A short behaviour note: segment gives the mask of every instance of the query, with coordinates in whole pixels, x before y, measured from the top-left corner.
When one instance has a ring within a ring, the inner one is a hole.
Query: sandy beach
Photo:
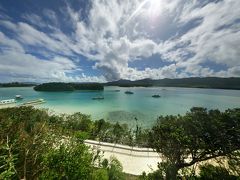
[[[98,149],[104,152],[103,154],[103,158],[110,159],[111,155],[117,158],[121,163],[123,167],[123,172],[130,174],[137,175],[141,175],[144,171],[147,173],[157,170],[157,165],[161,160],[161,159],[158,153],[153,151],[153,149],[149,148],[139,148],[133,147],[117,144],[98,142],[98,141],[87,140],[86,139],[85,144],[95,149]]]
[[[158,169],[157,164],[162,161],[161,155],[160,155],[152,149],[150,148],[144,148],[132,147],[124,145],[109,143],[101,142],[90,140],[85,140],[85,142],[84,143],[94,149],[98,149],[102,151],[103,153],[103,158],[110,159],[111,157],[112,156],[117,158],[121,163],[123,167],[123,172],[134,175],[140,175],[144,172],[149,173],[157,170]],[[219,157],[217,158],[216,158],[197,163],[192,166],[189,167],[189,169],[194,169],[197,175],[198,173],[199,175],[199,166],[206,164],[211,164],[215,166],[219,166],[220,161],[221,162],[221,166],[228,168],[227,159],[224,157]],[[179,173],[181,174],[181,170]],[[190,162],[190,157],[189,160]]]
[[[2,104],[0,105],[0,109],[8,108],[12,107],[16,107],[16,103],[12,104]]]

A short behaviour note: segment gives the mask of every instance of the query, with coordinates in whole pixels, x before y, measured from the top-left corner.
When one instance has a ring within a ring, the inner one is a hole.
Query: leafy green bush
[[[161,171],[160,170],[156,170],[158,171],[155,171],[151,173],[147,174],[144,172],[142,174],[139,178],[141,180],[164,180],[164,178]]]
[[[110,157],[110,160],[107,164],[105,160],[105,165],[108,172],[108,174],[109,180],[124,180],[123,168],[120,162],[114,157]]]
[[[115,159],[111,160],[109,164],[105,167],[99,165],[98,170],[95,166],[97,165],[96,161],[102,162],[99,152],[96,153],[88,149],[83,143],[85,139],[91,136],[95,127],[89,116],[80,113],[76,113],[72,115],[64,115],[60,116],[56,115],[49,115],[46,110],[36,109],[32,107],[20,107],[14,108],[0,109],[0,179],[89,179],[93,178],[110,179],[123,179],[122,168],[121,164]]]
[[[96,169],[98,170],[94,170],[92,175],[91,180],[109,180],[108,171],[105,169]]]
[[[45,156],[44,154],[43,162],[44,170],[40,176],[40,179],[69,179],[73,180],[84,179],[88,180],[90,176],[93,168],[92,163],[92,154],[91,154],[86,146],[82,144],[71,143],[70,145],[62,145],[58,148],[50,150]]]
[[[229,174],[228,170],[222,167],[216,166],[210,165],[212,164],[208,164],[206,165],[200,166],[200,172],[199,176],[201,176],[197,179],[204,180],[237,180],[237,177],[234,176]]]

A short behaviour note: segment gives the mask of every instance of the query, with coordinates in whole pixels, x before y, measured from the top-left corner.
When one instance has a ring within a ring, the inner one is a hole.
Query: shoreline
[[[158,163],[163,161],[163,157],[158,153],[151,148],[145,148],[133,147],[126,145],[109,143],[92,140],[85,140],[84,143],[94,150],[99,150],[101,151],[104,158],[109,159],[113,157],[117,158],[121,163],[123,167],[123,172],[128,174],[140,176],[145,170],[146,173],[150,173],[154,171],[158,170]],[[200,174],[200,170],[199,167],[202,165],[206,164],[210,164],[216,166],[218,166],[219,160],[225,168],[229,168],[226,157],[222,156],[223,157],[214,158],[200,162],[196,163],[196,164],[189,167],[187,168],[190,169],[195,169],[196,174]],[[181,170],[180,173],[181,175]]]
[[[13,104],[6,104],[0,105],[0,109],[10,108],[17,107],[17,104],[15,103]]]

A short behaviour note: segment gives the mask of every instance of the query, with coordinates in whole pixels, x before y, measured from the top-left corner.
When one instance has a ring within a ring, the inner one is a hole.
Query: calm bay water
[[[80,112],[91,115],[93,119],[99,119],[103,118],[110,121],[114,122],[118,121],[122,123],[127,123],[130,125],[135,125],[135,117],[138,118],[140,124],[144,127],[150,127],[155,121],[159,115],[169,115],[184,114],[192,108],[190,107],[197,106],[205,107],[209,109],[217,109],[224,110],[230,108],[240,108],[240,91],[236,90],[205,89],[185,88],[176,88],[168,87],[170,88],[152,87],[145,88],[139,87],[128,88],[112,87],[105,87],[104,92],[88,91],[62,92],[37,92],[32,89],[32,87],[22,88],[0,88],[0,100],[5,99],[14,98],[16,94],[21,94],[24,98],[23,102],[30,100],[41,98],[45,99],[47,103],[38,106],[41,107],[48,108],[58,113],[67,113]],[[92,98],[97,96],[104,96],[105,100],[92,100]],[[127,89],[135,93],[131,95],[128,95],[124,93]],[[161,95],[161,98],[152,98],[153,93]],[[113,90],[120,90],[120,92],[116,92]]]

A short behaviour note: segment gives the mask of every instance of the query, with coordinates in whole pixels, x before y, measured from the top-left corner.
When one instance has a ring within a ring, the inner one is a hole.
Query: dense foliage
[[[34,87],[34,90],[39,91],[66,91],[83,90],[103,90],[104,88],[104,86],[98,83],[81,83],[83,84],[77,83],[68,83],[55,82],[51,83],[45,83],[38,85]]]
[[[178,176],[177,179],[197,180],[239,180],[239,176],[234,175],[230,174],[228,169],[225,168],[220,166],[215,166],[210,164],[207,164],[199,166],[199,172],[197,176],[194,172],[193,174],[189,173],[186,175]],[[151,173],[147,174],[144,171],[139,177],[140,180],[161,180],[168,179],[172,180],[170,178],[166,178],[165,175],[165,170],[160,168],[160,169]]]
[[[194,179],[205,180],[235,180],[240,179],[235,176],[230,174],[228,170],[222,167],[218,166],[214,166],[210,164],[207,164],[203,166],[200,166],[200,171],[199,176],[198,176]]]
[[[74,131],[78,132],[78,135],[87,138],[91,139],[105,142],[123,144],[133,146],[147,147],[148,145],[148,135],[149,131],[147,129],[143,129],[137,126],[133,128],[129,128],[127,124],[121,124],[117,122],[115,123],[111,123],[102,119],[94,121],[92,121],[89,115],[85,115],[80,113],[75,113],[71,115],[64,115],[64,118],[68,120],[62,122],[62,127],[65,129],[70,129]]]
[[[141,129],[138,125],[136,119],[136,127],[130,129],[126,124],[112,123],[102,120],[92,121],[90,116],[79,113],[75,113],[70,115],[49,115],[49,111],[37,109],[30,107],[14,108],[0,109],[0,179],[77,179],[110,180],[126,179],[126,177],[122,172],[123,168],[118,160],[112,157],[111,159],[103,159],[98,151],[91,150],[83,143],[85,139],[90,139],[114,143],[127,144],[131,146],[150,146],[162,155],[162,161],[158,165],[159,169],[149,174],[144,173],[139,178],[144,180],[167,179],[176,179],[184,176],[187,179],[226,179],[236,179],[240,172],[240,109],[226,110],[224,113],[217,110],[207,110],[203,108],[192,108],[190,112],[183,116],[160,116],[158,120],[151,130]],[[218,157],[225,157],[228,161],[228,169],[222,167],[209,165],[204,165],[200,166],[200,174],[196,174],[186,173],[190,167],[201,161],[212,159]]]
[[[157,122],[150,132],[150,145],[166,158],[165,162],[167,179],[176,179],[179,168],[180,169],[194,165],[195,163],[203,161],[222,156],[229,156],[229,158],[235,157],[234,154],[240,150],[240,109],[226,110],[224,113],[217,110],[207,110],[203,108],[193,108],[184,116],[165,116],[167,117],[160,116]]]
[[[106,178],[104,179],[122,179],[124,177],[120,163],[116,160],[108,162],[107,160],[101,159],[98,152],[91,150],[83,144],[83,140],[90,135],[94,128],[94,125],[88,116],[79,113],[72,115],[64,115],[60,116],[56,115],[51,115],[45,110],[34,109],[33,107],[21,107],[15,108],[0,109],[0,179],[74,179],[93,179],[94,176],[96,180],[99,173]]]
[[[41,173],[40,178],[41,179],[76,179],[76,180],[80,178],[83,179],[88,179],[91,175],[93,169],[92,160],[93,155],[88,152],[88,148],[84,145],[79,143],[71,142],[71,144],[67,146],[63,145],[60,145],[60,147],[52,150],[45,154],[43,158],[43,166],[45,166],[45,170]]]
[[[74,88],[70,85],[66,83],[43,83],[45,84],[41,84],[34,87],[34,90],[37,91],[74,91]]]
[[[102,84],[98,83],[68,83],[76,90],[104,90],[104,86]]]

